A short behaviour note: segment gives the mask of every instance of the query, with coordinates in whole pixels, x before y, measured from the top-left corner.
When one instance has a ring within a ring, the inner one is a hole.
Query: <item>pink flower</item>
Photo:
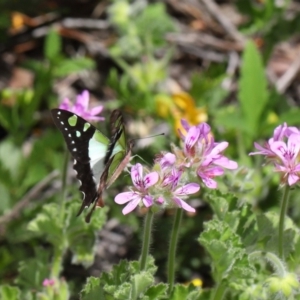
[[[257,150],[260,150],[257,152],[252,152],[248,154],[251,155],[264,155],[271,162],[274,158],[276,161],[276,154],[272,151],[270,146],[273,142],[282,141],[289,137],[292,134],[297,133],[295,134],[300,134],[300,131],[295,127],[287,126],[286,122],[285,124],[280,125],[275,128],[273,133],[273,137],[271,138],[262,146],[255,142],[254,145]]]
[[[214,177],[223,175],[224,171],[223,169],[230,169],[232,170],[237,168],[238,164],[224,156],[222,153],[228,146],[228,142],[224,142],[216,143],[210,132],[210,128],[208,124],[204,123],[200,124],[197,126],[187,127],[183,119],[182,123],[187,132],[185,136],[181,134],[184,144],[183,150],[185,159],[182,163],[182,165],[191,169],[200,177],[205,185],[209,188],[217,188],[217,182],[213,180]]]
[[[189,195],[192,194],[196,193],[200,190],[200,186],[196,183],[190,183],[176,189],[173,193],[173,197],[172,198],[175,203],[178,206],[183,209],[190,212],[195,212],[195,209],[186,203],[183,199],[184,198]]]
[[[161,194],[164,196],[159,196],[156,202],[161,203],[167,203],[169,199],[177,206],[187,211],[191,212],[195,212],[195,209],[186,203],[183,199],[185,199],[188,195],[196,193],[200,190],[200,186],[196,183],[189,183],[180,187],[180,181],[183,171],[180,171],[173,167],[170,172],[164,175],[162,180],[161,187],[163,188],[163,192]],[[161,201],[165,197],[165,201]]]
[[[156,160],[160,165],[162,170],[163,169],[170,167],[174,165],[176,161],[176,156],[172,153],[164,153],[166,154],[159,155]]]
[[[275,167],[276,171],[281,172],[285,175],[283,177],[287,179],[287,182],[290,186],[298,182],[299,182],[300,176],[299,178],[300,172],[299,154],[300,148],[300,135],[295,133],[288,136],[287,144],[282,141],[278,141],[274,142],[270,145],[271,150],[276,154],[279,159],[275,163]]]
[[[273,135],[264,146],[260,146],[259,144],[255,143],[255,148],[259,150],[258,152],[253,152],[248,155],[264,155],[266,158],[268,163],[272,163],[275,167],[275,171],[279,172],[283,174],[283,182],[284,182],[291,186],[299,182],[300,180],[300,131],[295,127],[290,127],[285,123],[275,128]]]
[[[138,163],[131,168],[131,176],[134,186],[130,192],[125,192],[118,194],[115,198],[115,202],[118,204],[123,204],[129,202],[122,211],[124,215],[129,213],[135,209],[139,204],[141,200],[146,207],[150,207],[153,203],[153,197],[149,194],[148,189],[152,186],[157,183],[159,177],[157,172],[152,172],[143,177],[143,168],[141,164]]]
[[[53,279],[46,279],[48,278],[44,279],[43,284],[44,287],[51,286],[53,286],[55,284],[55,280]]]
[[[100,121],[104,120],[104,118],[97,115],[103,110],[103,106],[97,106],[91,109],[88,109],[89,101],[89,92],[85,89],[81,94],[77,95],[75,104],[74,104],[67,98],[65,98],[62,102],[59,107],[61,109],[67,110],[76,114],[80,116],[88,121]]]

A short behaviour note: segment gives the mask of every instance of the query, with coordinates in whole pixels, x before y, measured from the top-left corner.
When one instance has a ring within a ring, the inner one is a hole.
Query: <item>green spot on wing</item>
[[[84,132],[89,129],[87,128],[90,128],[91,124],[87,123],[85,123],[84,126],[83,130]]]
[[[80,131],[76,131],[76,137],[80,137],[81,135]]]
[[[76,115],[71,116],[73,117],[68,118],[68,122],[70,126],[76,126],[77,122],[77,118],[78,119]]]

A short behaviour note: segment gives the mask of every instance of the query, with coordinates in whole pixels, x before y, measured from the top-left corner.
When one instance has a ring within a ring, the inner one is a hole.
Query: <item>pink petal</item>
[[[60,105],[59,104],[59,109],[67,110],[70,111],[72,106],[72,105],[69,99],[68,98],[64,98]]]
[[[131,171],[131,176],[133,184],[139,189],[143,188],[142,184],[143,180],[143,168],[141,164],[139,163],[135,164],[137,165],[132,166]]]
[[[87,90],[83,90],[81,94],[77,95],[76,103],[75,105],[83,106],[81,107],[85,110],[89,109],[88,108],[89,100],[89,92]]]
[[[224,174],[224,172],[223,168],[215,166],[209,166],[209,167],[202,169],[198,169],[198,175],[201,177],[208,177],[212,178],[218,176],[220,176]]]
[[[105,119],[104,117],[92,116],[88,114],[87,116],[87,113],[84,117],[84,119],[85,119],[92,122],[92,121],[96,122],[105,120]]]
[[[204,184],[209,188],[213,189],[217,188],[217,182],[211,178],[209,177],[201,176],[201,178]]]
[[[284,136],[287,129],[288,128],[286,123],[282,124],[284,125],[280,125],[275,128],[273,134],[273,140],[276,141],[282,140]]]
[[[298,155],[300,147],[300,135],[298,134],[291,134],[289,138],[288,137],[287,148],[292,151],[289,151],[293,153],[293,157],[296,157]]]
[[[206,123],[202,123],[197,126],[198,127],[200,131],[200,135],[206,137],[209,133],[211,129],[211,127]]]
[[[166,153],[159,161],[160,164],[162,168],[165,168],[171,166],[175,163],[176,159],[176,156],[172,153]]]
[[[298,176],[294,174],[289,174],[288,179],[288,184],[291,186],[297,182],[299,181],[299,176]]]
[[[181,208],[189,212],[195,212],[196,210],[191,206],[186,203],[186,202],[179,198],[175,197],[173,199],[176,204]]]
[[[90,110],[90,114],[94,116],[98,115],[101,111],[102,113],[103,107],[104,106],[97,106],[91,109]]]
[[[125,215],[129,213],[135,209],[139,203],[141,199],[139,196],[138,198],[134,199],[131,201],[123,208],[122,213]]]
[[[146,207],[150,207],[153,203],[153,198],[151,196],[147,195],[142,199],[142,200],[145,206]]]
[[[181,124],[184,129],[188,132],[190,127],[188,122],[184,119],[181,119]]]
[[[114,201],[118,204],[122,204],[127,203],[127,202],[140,197],[139,195],[133,192],[124,192],[119,194],[115,197]]]
[[[145,176],[143,182],[144,180],[144,187],[147,189],[151,186],[157,183],[157,182],[159,178],[159,176],[157,172],[152,172],[150,173]]]
[[[214,156],[220,153],[225,149],[227,148],[229,143],[227,142],[220,142],[219,144],[218,142],[212,150],[210,154],[210,155]]]
[[[164,203],[164,198],[160,196],[160,198],[159,196],[156,200],[156,203],[160,205]]]
[[[186,137],[185,138],[185,145],[184,145],[186,152],[190,152],[189,151],[195,144],[198,140],[200,133],[199,129],[195,126],[194,126],[189,129],[189,130]]]
[[[183,185],[185,186],[179,188],[175,190],[174,194],[178,195],[179,196],[187,195],[196,193],[200,190],[200,186],[196,183],[190,183],[186,185]]]
[[[277,141],[276,143],[276,141],[271,144],[270,143],[270,148],[275,154],[281,158],[283,162],[286,160],[284,156],[285,152],[287,151],[287,147],[285,143],[281,141]]]
[[[238,168],[238,164],[234,161],[230,160],[227,158],[223,156],[219,158],[214,160],[213,163],[217,165],[221,166],[228,169],[236,169]]]

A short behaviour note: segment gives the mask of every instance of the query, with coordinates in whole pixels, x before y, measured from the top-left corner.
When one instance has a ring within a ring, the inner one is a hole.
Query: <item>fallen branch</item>
[[[28,191],[28,193],[19,201],[16,204],[11,210],[2,216],[0,218],[0,225],[1,227],[0,232],[3,232],[3,227],[5,227],[7,223],[8,223],[14,219],[18,218],[21,213],[21,212],[33,199],[37,197],[40,192],[51,182],[59,175],[59,171],[56,170],[52,172]]]

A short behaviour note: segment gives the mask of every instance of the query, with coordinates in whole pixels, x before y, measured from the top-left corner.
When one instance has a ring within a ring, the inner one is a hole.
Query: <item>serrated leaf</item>
[[[230,227],[227,223],[215,219],[206,223],[205,224],[205,229],[198,240],[207,250],[212,258],[215,270],[215,274],[218,282],[225,278],[230,278],[231,280],[251,277],[254,273],[254,269],[252,265],[248,260],[248,256],[242,244],[241,239]]]
[[[100,284],[100,278],[92,277],[88,277],[85,285],[83,290],[81,291],[80,296],[81,296],[80,299],[83,300],[92,300],[105,299],[107,300],[107,298],[105,298],[103,289],[101,285]]]
[[[87,267],[93,263],[94,259],[94,255],[93,250],[96,238],[96,232],[102,228],[106,221],[108,207],[101,208],[97,208],[94,212],[92,217],[90,223],[86,223],[83,217],[76,217],[79,205],[76,203],[71,203],[68,206],[67,214],[66,218],[67,222],[66,227],[66,233],[68,244],[73,254],[72,263],[78,264],[82,264]]]
[[[44,48],[44,53],[45,57],[51,61],[57,58],[61,52],[61,38],[58,33],[55,29],[51,29],[46,37]]]
[[[173,300],[183,300],[181,299],[190,300],[198,300],[200,296],[201,292],[201,290],[200,290],[193,285],[191,284],[187,286],[185,285],[180,284],[176,284],[174,287],[174,289],[170,298],[168,299]]]
[[[151,286],[146,292],[144,297],[143,300],[153,300],[164,299],[167,294],[168,285],[161,283],[154,286]]]
[[[131,294],[133,299],[137,299],[139,298],[141,294],[145,293],[145,292],[150,285],[154,283],[154,279],[151,273],[146,271],[141,272],[141,273],[133,275],[131,279],[133,285],[132,292]]]
[[[130,262],[123,260],[118,265],[114,265],[113,270],[109,272],[102,273],[99,280],[94,279],[88,281],[81,294],[82,294],[83,299],[91,299],[87,297],[90,295],[97,297],[96,296],[98,292],[98,299],[115,300],[140,299],[146,294],[150,286],[154,284],[154,278],[153,274],[149,270],[140,272],[137,266],[139,266],[139,262],[136,261]],[[148,260],[148,265],[150,270],[157,270],[153,266],[153,258],[150,257]]]
[[[56,217],[60,215],[60,209],[59,205],[55,203],[44,205],[42,210],[28,225],[28,230],[34,232],[38,235],[43,235],[46,240],[52,244],[60,247],[64,245],[64,237],[63,232],[62,225],[58,217]]]
[[[268,101],[268,97],[267,82],[261,56],[256,46],[253,41],[248,41],[245,48],[243,55],[242,61],[241,72],[239,83],[239,87],[238,96],[245,122],[247,126],[247,133],[254,137],[257,135],[259,127],[261,117],[266,106]]]
[[[38,290],[42,289],[42,284],[43,280],[49,276],[49,269],[48,265],[49,259],[49,254],[43,251],[45,250],[40,248],[36,250],[35,257],[31,259],[27,259],[19,263],[19,275],[16,281],[22,287],[30,290],[34,289]]]
[[[0,286],[0,299],[3,300],[20,300],[21,298],[21,290],[17,287],[15,287],[7,285],[4,285]]]

